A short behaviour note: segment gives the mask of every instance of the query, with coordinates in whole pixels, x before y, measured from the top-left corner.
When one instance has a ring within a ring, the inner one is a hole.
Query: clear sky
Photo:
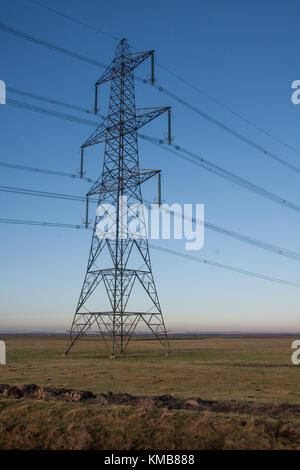
[[[40,0],[45,4],[116,36],[125,38],[138,50],[155,49],[158,62],[252,121],[299,150],[297,155],[182,83],[157,65],[156,74],[161,84],[187,101],[300,168],[300,146],[299,140],[300,106],[291,104],[291,82],[300,78],[299,59],[299,2],[292,0],[271,2],[267,0],[238,1],[154,0],[150,2],[112,0],[108,2],[93,0]],[[167,326],[174,331],[300,331],[300,289],[249,277],[152,251],[153,269]],[[85,272],[91,236],[89,231],[0,224],[0,271],[1,303],[0,330],[64,330],[69,328]],[[300,215],[192,165],[145,142],[139,142],[141,168],[162,168],[163,198],[170,203],[205,203],[205,220],[299,252]],[[151,87],[136,83],[136,98],[138,107],[171,105],[175,142],[288,200],[300,204],[299,175],[280,165]],[[88,108],[92,107],[93,85],[103,70],[0,31],[1,77],[8,86]],[[76,173],[79,167],[80,146],[91,133],[89,126],[65,121],[0,104],[1,140],[1,161]],[[111,63],[117,41],[74,23],[26,0],[0,0],[2,23],[105,63]],[[198,254],[211,260],[298,282],[300,264],[296,262],[211,232],[206,230],[204,247]],[[84,214],[84,203],[30,197],[0,192],[1,218],[9,218],[80,224]],[[84,195],[90,187],[86,182],[1,168],[0,185]],[[99,174],[103,157],[103,146],[87,155],[87,174],[94,179]],[[145,133],[162,138],[166,131],[166,118],[162,117],[147,126]],[[82,114],[21,97],[8,92],[6,96],[82,117]],[[184,251],[184,241],[157,241],[159,245]],[[136,73],[147,78],[151,64],[145,63]],[[101,112],[107,111],[107,86],[101,101]],[[156,190],[155,184],[149,183],[145,195],[152,198]]]

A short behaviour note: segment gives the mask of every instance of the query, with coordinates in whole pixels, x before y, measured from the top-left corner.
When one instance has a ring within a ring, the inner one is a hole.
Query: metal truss
[[[160,170],[140,170],[139,163],[137,130],[167,111],[170,123],[170,107],[143,109],[137,114],[135,100],[134,69],[150,56],[152,60],[152,83],[154,83],[154,70],[153,51],[149,51],[133,54],[125,38],[117,46],[113,62],[105,71],[95,84],[95,112],[97,112],[98,98],[97,86],[111,80],[111,86],[108,117],[100,124],[82,146],[81,173],[83,175],[83,152],[86,147],[105,142],[105,149],[102,173],[86,196],[98,195],[99,207],[108,203],[116,208],[115,214],[111,221],[115,228],[114,237],[99,234],[98,226],[102,215],[96,215],[86,273],[75,313],[65,354],[67,354],[76,342],[91,329],[99,331],[112,357],[118,354],[123,354],[140,321],[143,322],[154,336],[170,352],[168,337],[152,272],[147,236],[134,237],[129,234],[127,238],[123,236],[123,231],[128,228],[122,218],[121,203],[122,197],[126,196],[128,204],[143,204],[141,185],[155,175],[160,176]],[[110,307],[108,311],[90,311],[86,305],[99,284],[104,287]],[[148,300],[150,307],[147,311],[132,311],[128,306],[129,299],[134,296],[134,289],[141,285],[143,294]],[[139,217],[140,233],[144,233],[146,221],[142,209]],[[104,251],[108,254],[109,266],[104,267]]]

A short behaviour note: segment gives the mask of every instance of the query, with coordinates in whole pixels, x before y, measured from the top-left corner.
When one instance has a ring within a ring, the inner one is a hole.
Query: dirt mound
[[[41,387],[35,384],[29,384],[22,387],[12,386],[5,384],[0,384],[0,397],[7,398],[33,398],[45,400],[58,400],[76,402],[87,400],[89,398],[93,398],[94,396],[91,392],[87,391],[76,390],[68,389],[61,389],[49,387]]]
[[[284,403],[274,404],[267,404],[263,403],[255,404],[245,404],[234,401],[210,401],[192,397],[188,399],[183,399],[175,398],[170,395],[152,396],[136,396],[126,393],[121,393],[115,394],[111,392],[95,395],[89,391],[56,388],[52,387],[41,387],[35,384],[29,384],[21,387],[4,384],[0,384],[0,398],[28,398],[44,400],[56,400],[70,402],[76,402],[89,401],[103,405],[107,404],[133,406],[138,406],[142,408],[156,407],[171,410],[178,409],[194,411],[208,411],[220,413],[236,413],[276,417],[289,415],[300,416],[300,405],[293,405]]]
[[[127,393],[115,394],[108,392],[107,394],[101,393],[96,396],[96,401],[101,404],[133,405],[131,406],[141,405],[145,402],[149,403],[150,401],[155,406],[162,408],[175,409],[182,406],[180,406],[182,401],[175,398],[170,395],[154,396],[134,396]]]

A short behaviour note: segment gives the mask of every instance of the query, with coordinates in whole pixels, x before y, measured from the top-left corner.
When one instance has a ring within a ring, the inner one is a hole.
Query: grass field
[[[89,390],[95,393],[103,392],[124,393],[147,396],[169,394],[179,398],[199,397],[204,400],[235,401],[242,403],[281,403],[300,404],[300,368],[291,364],[291,344],[295,336],[242,336],[226,335],[222,336],[200,335],[193,337],[178,336],[171,339],[173,355],[169,358],[160,345],[146,337],[139,337],[131,341],[125,358],[110,359],[101,341],[95,337],[86,337],[77,344],[67,357],[62,355],[66,342],[65,336],[37,336],[10,335],[1,337],[7,344],[7,365],[0,367],[0,383],[15,385],[34,383],[39,385]],[[63,403],[24,399],[0,399],[0,448],[40,448],[173,449],[240,449],[300,448],[300,416],[265,417],[248,416],[235,413],[217,413],[159,409],[155,408],[101,405],[86,403]]]

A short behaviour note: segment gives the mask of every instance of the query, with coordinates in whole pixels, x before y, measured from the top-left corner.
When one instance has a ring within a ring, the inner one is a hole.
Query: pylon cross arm
[[[137,130],[145,125],[172,108],[169,106],[167,107],[161,107],[150,110],[146,113],[136,116],[136,121],[135,130]]]
[[[150,122],[164,113],[170,109],[170,107],[158,107],[151,109],[145,113],[139,115],[133,116],[128,119],[118,122],[112,126],[106,127],[107,119],[104,120],[95,130],[82,146],[81,148],[85,148],[89,146],[95,145],[99,143],[106,142],[115,139],[119,139],[121,126],[123,135],[130,133],[137,130]]]
[[[111,80],[111,79],[115,78],[120,75],[121,72],[123,76],[124,75],[133,70],[143,62],[150,56],[155,52],[151,49],[150,51],[140,52],[131,55],[130,57],[126,57],[124,62],[115,60],[108,66],[104,72],[100,77],[94,85],[97,86]]]
[[[95,139],[97,139],[97,137],[105,133],[107,129],[107,122],[108,122],[107,118],[100,123],[90,136],[81,147],[82,149],[90,145],[97,143],[96,141],[94,142]]]
[[[158,174],[162,170],[142,170],[138,172],[134,172],[119,178],[122,179],[134,179],[134,180],[137,184],[141,184],[152,178],[154,176]]]
[[[122,176],[116,179],[116,182],[112,183],[106,184],[102,182],[98,182],[90,189],[86,195],[87,197],[97,194],[103,194],[115,191],[118,191],[119,185],[119,181],[124,181],[126,188],[130,188],[132,186],[140,185],[144,183],[153,177],[161,172],[161,170],[142,170],[138,172],[132,172]]]

